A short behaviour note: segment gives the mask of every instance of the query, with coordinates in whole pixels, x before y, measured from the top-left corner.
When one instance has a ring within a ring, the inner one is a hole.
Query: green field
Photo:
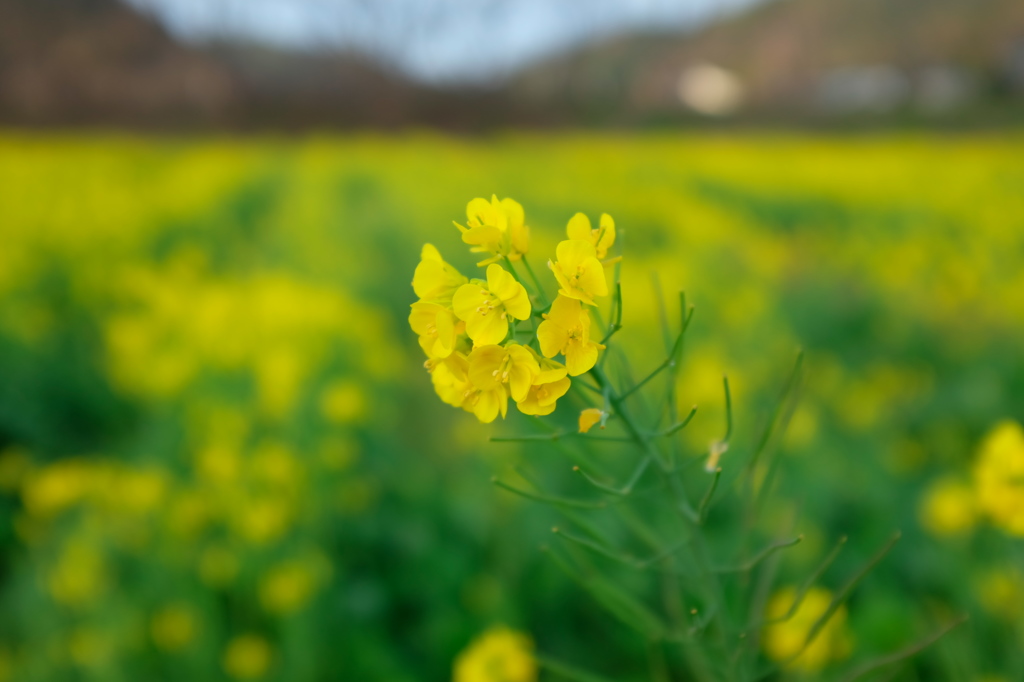
[[[532,231],[531,260],[540,271],[575,212],[613,215],[622,251],[622,331],[615,337],[640,377],[665,357],[658,302],[683,290],[695,309],[675,387],[679,405],[699,407],[692,423],[672,438],[697,489],[709,443],[721,436],[725,415],[721,376],[730,377],[735,433],[723,470],[756,448],[799,349],[804,351],[803,387],[784,436],[773,439],[775,501],[759,510],[758,527],[787,527],[804,540],[778,557],[774,595],[799,584],[845,535],[847,545],[816,583],[830,596],[898,529],[901,541],[851,593],[833,646],[819,661],[776,672],[768,679],[838,679],[864,662],[921,640],[964,614],[971,619],[878,679],[1010,682],[1024,675],[1024,438],[1012,421],[1024,418],[1024,142],[1020,136],[894,137],[515,135],[460,140],[431,135],[236,139],[39,136],[7,132],[0,142],[0,680],[442,680],[471,639],[499,623],[529,635],[541,656],[617,680],[649,680],[649,645],[539,550],[565,515],[491,485],[491,480],[540,481],[565,496],[580,494],[575,446],[488,440],[536,428],[522,415],[488,425],[437,401],[407,318],[415,296],[409,283],[426,241],[464,273],[482,277],[451,221],[464,221],[466,201],[495,194],[521,202]],[[592,396],[574,387],[550,420],[569,429]],[[620,471],[621,446],[610,445],[599,454],[611,474]],[[620,578],[622,588],[644,596],[655,589],[634,576]],[[711,531],[733,518],[725,501],[709,518]],[[547,669],[540,679],[572,679]],[[761,661],[780,658],[768,644]]]

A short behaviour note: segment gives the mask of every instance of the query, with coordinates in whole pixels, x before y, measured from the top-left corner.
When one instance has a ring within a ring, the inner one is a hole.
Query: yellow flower
[[[499,626],[490,629],[471,643],[455,660],[453,682],[535,682],[537,678],[537,666],[533,654],[533,643],[529,637],[505,627]]]
[[[971,529],[975,523],[976,505],[973,493],[969,486],[953,478],[946,478],[934,482],[930,485],[922,498],[919,508],[919,516],[923,527],[932,534],[938,536],[947,536],[961,534]]]
[[[590,340],[591,319],[588,311],[584,309],[578,300],[559,295],[552,305],[549,312],[544,314],[544,320],[538,327],[537,336],[543,354],[549,358],[559,353],[565,356],[569,376],[577,376],[588,371],[596,364],[598,353],[604,346]]]
[[[842,606],[837,609],[809,646],[803,649],[808,635],[815,622],[825,613],[831,602],[832,594],[824,588],[812,587],[806,594],[793,615],[785,621],[773,624],[766,628],[764,636],[764,648],[769,657],[778,662],[785,662],[787,668],[809,672],[818,671],[831,661],[846,658],[850,652],[850,641],[846,626],[846,609]],[[767,618],[771,620],[783,618],[790,611],[798,593],[794,587],[786,587],[777,592],[770,600],[767,607]],[[805,650],[795,660],[791,660],[801,649]]]
[[[526,415],[541,416],[550,414],[556,409],[556,401],[567,393],[571,385],[571,381],[567,376],[560,379],[544,383],[539,383],[532,385],[526,398],[517,403],[518,410]]]
[[[601,422],[604,416],[604,412],[600,409],[596,408],[588,408],[581,411],[579,418],[579,433],[586,433],[594,426]]]
[[[263,677],[270,667],[272,656],[272,650],[267,640],[257,635],[248,634],[238,636],[230,641],[223,655],[222,664],[226,673],[233,678],[243,680],[255,679]]]
[[[458,288],[467,282],[467,278],[459,273],[455,268],[443,260],[436,248],[430,244],[424,244],[421,254],[421,260],[415,270],[412,285],[415,293],[421,299],[447,305]]]
[[[606,213],[602,214],[600,220],[600,228],[592,229],[590,220],[584,213],[576,213],[569,221],[567,227],[567,235],[570,240],[577,240],[588,241],[594,245],[597,259],[602,259],[606,257],[608,249],[614,244],[616,236],[615,223],[611,216]]]
[[[1006,421],[997,425],[982,442],[978,459],[974,469],[975,485],[975,496],[981,511],[990,516],[995,523],[1013,535],[1024,536],[1024,429],[1015,421]]]
[[[571,383],[564,365],[555,361],[544,358],[531,348],[527,346],[526,348],[538,363],[539,372],[532,384],[526,397],[517,403],[518,409],[524,414],[538,416],[550,415],[555,409],[557,400],[566,394],[570,387]]]
[[[408,320],[413,331],[419,335],[419,344],[429,358],[445,358],[453,352],[458,336],[465,328],[465,323],[457,319],[453,311],[447,307],[431,302],[419,301],[411,305],[411,310]]]
[[[463,241],[472,246],[471,251],[475,253],[491,253],[491,257],[477,264],[483,266],[507,257],[511,260],[518,260],[528,251],[529,237],[529,229],[525,224],[524,212],[521,205],[509,198],[500,201],[493,194],[490,202],[482,198],[475,198],[467,204],[467,228],[455,222],[456,227],[461,231]]]
[[[596,296],[605,296],[609,293],[603,266],[596,256],[595,246],[589,241],[571,239],[560,242],[556,248],[556,262],[549,261],[549,266],[552,270],[560,286],[559,293],[566,297],[579,300],[590,305],[596,305],[592,298]]]
[[[481,422],[488,423],[494,420],[499,412],[504,417],[507,411],[507,400],[510,395],[517,403],[526,399],[535,380],[540,374],[540,367],[533,355],[526,347],[518,344],[510,344],[505,347],[494,345],[481,346],[474,349],[469,357],[469,378],[477,392],[472,401],[473,411]]]
[[[468,358],[462,353],[457,351],[443,360],[431,359],[425,365],[430,373],[435,391],[442,401],[454,407],[463,407],[467,399],[475,390],[469,379],[469,365]]]
[[[454,295],[453,304],[455,314],[466,323],[466,332],[477,346],[497,344],[504,340],[508,332],[509,317],[525,321],[530,317],[531,307],[528,295],[525,289],[512,275],[496,264],[491,264],[487,270],[487,282],[475,280],[460,287]]]

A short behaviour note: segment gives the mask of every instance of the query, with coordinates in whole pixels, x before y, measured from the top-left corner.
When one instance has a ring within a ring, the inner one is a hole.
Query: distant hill
[[[488,110],[495,98],[487,93],[446,93],[419,86],[356,55],[285,53],[257,46],[223,45],[200,48],[178,44],[159,24],[117,0],[0,0],[0,124],[34,126],[93,126],[167,130],[196,129],[285,129],[445,125],[458,128],[474,128],[479,111]]]
[[[972,99],[983,101],[1024,91],[1024,3],[1020,0],[774,0],[690,35],[649,34],[614,39],[535,66],[519,74],[509,87],[513,97],[537,106],[569,109],[567,116],[580,116],[599,122],[635,122],[680,111],[679,83],[688,68],[710,63],[731,73],[743,87],[746,110],[761,113],[791,114],[819,110],[829,105],[829,93],[841,96],[844,82],[854,89],[885,86],[879,79],[903,79],[889,87],[904,87],[908,103],[924,89],[952,98],[957,77]]]
[[[224,122],[241,103],[238,81],[221,63],[174,43],[160,27],[113,0],[0,0],[0,117],[4,122],[40,125],[78,124],[171,126],[208,125]]]
[[[153,20],[116,0],[0,0],[0,125],[118,127],[165,130],[237,130],[429,126],[463,131],[513,126],[540,127],[582,125],[629,126],[694,121],[702,110],[743,122],[798,122],[839,114],[871,117],[925,109],[956,117],[975,110],[1020,110],[1024,92],[1024,0],[774,0],[694,33],[633,35],[610,40],[536,64],[492,89],[433,89],[355,55],[290,53],[252,45],[225,44],[199,47],[180,44]]]

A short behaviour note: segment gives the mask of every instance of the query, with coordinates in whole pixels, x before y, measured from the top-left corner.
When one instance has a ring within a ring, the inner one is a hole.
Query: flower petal
[[[595,258],[589,258],[582,264],[579,279],[579,288],[586,292],[589,296],[606,296],[608,293],[607,283],[603,267],[600,262]]]
[[[557,381],[544,385],[543,396],[538,396],[538,401],[541,406],[549,405],[553,406],[557,400],[565,395],[568,391],[571,385],[571,381],[568,377],[564,377]]]
[[[479,393],[473,406],[473,412],[480,422],[485,423],[490,423],[495,420],[501,408],[501,398],[504,394],[501,389],[494,391],[483,391]]]
[[[436,342],[433,357],[442,358],[447,357],[454,349],[456,336],[455,329],[455,322],[453,313],[447,309],[442,309],[437,312],[435,325],[436,335]]]
[[[486,273],[487,281],[487,287],[490,292],[502,300],[513,297],[517,291],[516,286],[518,283],[513,275],[497,264],[490,264],[487,269]]]
[[[587,372],[595,366],[598,356],[598,349],[596,344],[585,344],[572,343],[566,350],[565,356],[567,372],[571,376],[578,376]]]
[[[537,330],[537,338],[541,347],[541,351],[545,357],[551,358],[562,352],[568,341],[568,330],[553,320],[549,319],[540,323]]]
[[[608,251],[614,244],[616,237],[616,230],[613,218],[608,213],[603,213],[600,220],[599,236],[596,245],[596,254],[597,258],[602,259],[606,257]]]
[[[500,343],[507,337],[509,328],[507,321],[501,317],[501,312],[497,309],[482,313],[474,311],[466,321],[466,332],[475,345],[491,345]]]
[[[515,293],[510,299],[503,299],[504,306],[509,315],[516,319],[521,320],[529,319],[532,309],[529,297],[524,287],[517,282]]]
[[[603,416],[602,410],[595,408],[583,409],[579,417],[579,433],[587,433],[592,427],[600,422]]]
[[[564,296],[559,295],[552,304],[550,309],[546,316],[546,319],[553,321],[568,330],[577,326],[580,322],[582,310],[581,304],[578,300]]]
[[[423,301],[419,301],[410,305],[410,313],[408,319],[411,328],[417,335],[428,335],[430,326],[436,322],[437,313],[444,309],[439,305]]]
[[[593,244],[588,241],[573,239],[561,241],[556,248],[556,256],[557,260],[563,267],[564,271],[571,274],[588,259],[596,258],[596,253]]]
[[[510,229],[523,226],[525,221],[525,213],[522,205],[510,198],[505,198],[500,201],[501,208],[507,217],[507,224]]]
[[[476,348],[469,354],[469,379],[474,386],[482,391],[496,390],[501,384],[501,380],[497,373],[506,354],[505,348],[495,345],[483,345]]]
[[[538,363],[531,353],[523,345],[511,344],[506,348],[511,364],[508,380],[512,399],[518,402],[524,400],[540,371]]]
[[[567,235],[570,240],[579,240],[590,241],[592,237],[592,231],[590,219],[584,213],[576,213],[569,221],[567,227]]]
[[[459,318],[468,322],[472,317],[481,315],[477,310],[480,306],[482,302],[482,296],[481,291],[483,284],[477,280],[463,285],[457,289],[453,297],[452,306],[455,313]]]

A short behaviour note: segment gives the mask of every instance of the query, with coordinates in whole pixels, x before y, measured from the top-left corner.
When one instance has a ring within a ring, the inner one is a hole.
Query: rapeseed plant
[[[695,456],[685,456],[673,436],[688,426],[698,407],[682,413],[677,406],[676,374],[693,311],[681,293],[678,331],[670,335],[666,313],[662,309],[667,357],[642,379],[634,379],[628,357],[610,341],[624,326],[620,255],[609,257],[618,244],[615,222],[605,213],[597,230],[581,212],[572,216],[549,264],[553,281],[545,285],[529,265],[527,232],[512,229],[525,223],[519,203],[495,199],[469,201],[470,228],[461,228],[464,242],[493,255],[485,261],[486,279],[465,279],[428,244],[424,248],[412,282],[419,300],[412,304],[409,324],[420,339],[435,390],[444,403],[472,412],[484,424],[508,416],[508,399],[547,432],[497,437],[491,440],[554,444],[576,460],[572,468],[589,493],[584,496],[555,495],[542,490],[551,473],[519,476],[533,485],[532,491],[495,479],[500,488],[563,510],[568,526],[553,529],[565,544],[547,550],[558,566],[590,592],[609,613],[637,631],[649,646],[651,680],[669,681],[677,668],[700,682],[757,680],[773,671],[813,674],[851,655],[845,602],[851,591],[895,544],[898,533],[838,592],[815,584],[844,546],[842,539],[803,586],[779,588],[769,600],[779,566],[777,553],[799,543],[804,536],[770,529],[762,520],[778,464],[773,445],[794,414],[801,375],[800,355],[759,443],[741,458],[729,452],[733,428],[730,383],[724,378],[725,432]],[[526,636],[500,628],[480,637],[455,662],[455,682],[533,682],[535,664],[573,680],[603,679],[544,656],[533,657]],[[613,443],[631,462],[625,483],[610,483],[599,449]],[[730,493],[732,526],[717,518],[714,532],[708,526],[713,507]],[[648,575],[650,582],[637,592],[635,579],[595,564],[602,561]],[[569,430],[557,408],[562,399],[584,408],[574,413]],[[664,392],[653,406],[648,400],[660,378]],[[867,664],[868,670],[890,664],[904,653]],[[646,559],[622,547],[647,544]],[[939,509],[942,524],[960,522]],[[562,444],[570,439],[581,446],[575,451]],[[600,308],[614,292],[603,316]],[[703,471],[689,466],[704,461]]]

